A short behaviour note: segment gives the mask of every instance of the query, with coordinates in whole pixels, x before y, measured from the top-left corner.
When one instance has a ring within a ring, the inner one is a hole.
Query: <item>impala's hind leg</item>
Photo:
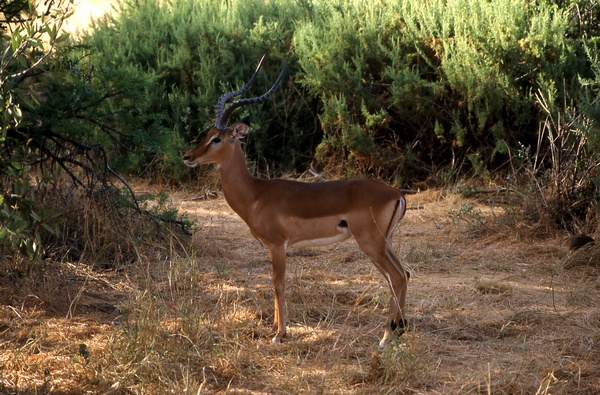
[[[384,273],[390,286],[391,292],[390,308],[388,325],[387,325],[382,339],[379,344],[380,348],[384,347],[394,332],[401,336],[404,333],[407,323],[405,316],[405,310],[407,287],[410,274],[402,265],[397,257],[394,253],[389,244],[386,244],[386,251],[387,255],[393,263],[393,269],[388,273]],[[392,271],[394,274],[392,277]]]
[[[363,237],[354,235],[360,247],[371,259],[375,265],[385,278],[391,290],[389,313],[388,319],[383,337],[380,342],[379,346],[384,347],[395,331],[402,335],[406,324],[405,313],[406,294],[408,284],[409,274],[403,267],[386,240],[382,238],[377,242],[368,237]]]

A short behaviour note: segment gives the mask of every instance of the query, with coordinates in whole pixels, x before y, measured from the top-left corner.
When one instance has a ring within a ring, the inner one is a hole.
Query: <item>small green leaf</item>
[[[49,225],[44,223],[42,225],[45,230],[54,236],[59,236],[60,232],[58,228],[59,227],[52,227]]]
[[[20,33],[21,29],[17,28],[13,33],[11,39],[11,44],[13,52],[16,52],[17,50],[20,46],[23,40],[23,39]]]

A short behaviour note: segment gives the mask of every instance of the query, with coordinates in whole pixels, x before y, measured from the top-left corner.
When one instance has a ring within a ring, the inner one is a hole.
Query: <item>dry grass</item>
[[[274,309],[268,254],[223,200],[187,201],[194,195],[180,193],[176,198],[182,209],[198,220],[199,230],[186,254],[178,248],[164,248],[121,269],[100,271],[88,264],[48,264],[44,269],[25,275],[16,270],[4,271],[0,279],[0,367],[0,393],[41,394],[410,394],[595,394],[600,392],[600,353],[599,265],[572,264],[561,236],[541,240],[524,237],[517,227],[502,226],[501,211],[443,192],[428,192],[409,197],[409,205],[422,208],[409,211],[395,237],[395,250],[412,271],[408,297],[411,330],[383,351],[376,347],[384,325],[389,294],[381,276],[352,241],[329,247],[292,250],[288,261],[287,294],[290,330],[281,347],[269,344]],[[477,215],[483,222],[475,229],[449,212]],[[479,211],[464,211],[466,204]]]

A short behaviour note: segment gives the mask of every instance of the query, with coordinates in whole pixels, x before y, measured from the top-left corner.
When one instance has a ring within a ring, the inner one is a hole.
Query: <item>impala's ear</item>
[[[249,120],[247,117],[233,125],[232,137],[240,139],[243,139],[248,134],[249,130]]]

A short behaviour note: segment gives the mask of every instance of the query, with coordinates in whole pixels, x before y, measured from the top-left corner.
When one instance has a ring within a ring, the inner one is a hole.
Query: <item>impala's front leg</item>
[[[273,247],[269,247],[273,268],[273,280],[275,293],[274,312],[274,327],[275,335],[272,340],[272,343],[276,344],[280,344],[282,338],[286,333],[286,321],[285,298],[285,270],[286,252],[284,246],[275,246]]]

